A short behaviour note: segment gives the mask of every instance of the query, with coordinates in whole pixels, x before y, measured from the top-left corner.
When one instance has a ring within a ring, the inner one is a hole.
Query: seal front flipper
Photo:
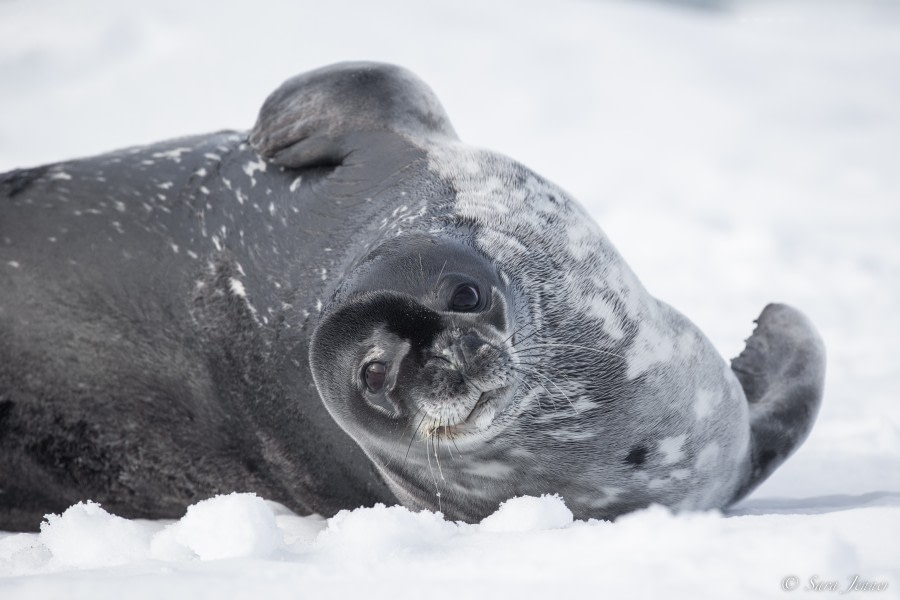
[[[806,438],[818,412],[823,393],[825,369],[825,348],[820,336],[808,319],[796,309],[782,304],[768,304],[757,320],[757,326],[741,354],[732,361],[732,369],[743,387],[749,406],[751,437],[749,473],[745,481],[736,494],[734,500],[742,498],[768,477]]]
[[[249,138],[250,144],[264,157],[281,166],[292,168],[345,165],[379,157],[382,161],[397,157],[384,144],[403,146],[400,140],[456,139],[456,135],[445,112],[431,89],[410,72],[397,66],[368,62],[347,62],[333,65],[299,75],[285,82],[266,99]]]

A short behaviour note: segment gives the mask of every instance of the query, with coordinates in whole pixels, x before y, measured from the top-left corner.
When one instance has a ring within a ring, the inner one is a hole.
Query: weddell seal
[[[178,517],[187,505],[217,493],[250,490],[302,513],[324,513],[382,502],[441,511],[449,518],[477,522],[510,496],[559,493],[577,517],[609,518],[656,502],[683,510],[727,506],[757,486],[804,440],[823,395],[824,349],[807,318],[783,304],[765,307],[744,352],[728,366],[689,319],[650,296],[585,210],[558,188],[507,157],[462,145],[431,90],[403,68],[371,63],[344,63],[309,72],[287,81],[265,101],[252,132],[202,135],[2,175],[0,188],[0,529],[36,529],[45,514],[89,498],[126,517]]]

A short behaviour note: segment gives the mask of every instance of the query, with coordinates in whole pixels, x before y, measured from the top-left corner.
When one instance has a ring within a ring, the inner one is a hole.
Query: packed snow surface
[[[716,512],[676,514],[655,506],[608,522],[576,521],[558,496],[511,499],[480,524],[453,523],[436,514],[382,506],[343,512],[333,518],[301,517],[251,494],[224,495],[196,503],[176,522],[130,521],[87,501],[46,519],[38,533],[0,535],[0,598],[461,598],[548,597],[635,598],[900,597],[900,144],[900,3],[874,0],[641,2],[533,1],[247,3],[14,0],[0,3],[0,171],[224,128],[247,129],[265,96],[290,75],[341,60],[382,60],[410,67],[436,90],[463,141],[507,153],[566,188],[587,207],[650,291],[693,319],[727,358],[737,354],[764,304],[778,300],[801,308],[822,331],[830,362],[822,411],[807,443],[750,497],[724,515]]]
[[[234,494],[205,500],[189,508],[186,516],[174,523],[124,520],[91,503],[78,504],[44,522],[40,534],[19,534],[0,539],[0,570],[14,577],[0,583],[0,589],[19,597],[40,597],[63,589],[67,598],[114,597],[125,592],[129,598],[157,598],[199,589],[207,595],[293,597],[301,590],[314,590],[314,597],[340,597],[364,591],[367,597],[386,598],[413,596],[413,590],[428,589],[428,597],[451,598],[462,592],[476,596],[526,597],[602,591],[617,598],[656,597],[662,592],[691,597],[693,591],[730,590],[728,597],[760,598],[779,591],[788,577],[804,575],[801,588],[815,575],[834,578],[833,573],[865,574],[873,584],[887,582],[900,551],[896,525],[897,507],[837,508],[815,515],[799,514],[729,517],[713,512],[675,515],[657,505],[614,521],[575,521],[559,496],[512,498],[479,524],[451,523],[438,514],[382,505],[343,512],[326,521],[318,517],[298,517],[278,505],[249,494]],[[850,583],[838,576],[844,590]]]

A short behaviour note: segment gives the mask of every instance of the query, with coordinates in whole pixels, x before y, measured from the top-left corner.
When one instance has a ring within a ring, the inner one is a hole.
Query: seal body
[[[656,502],[679,508],[725,507],[763,480],[807,435],[821,398],[825,355],[815,330],[798,311],[777,304],[766,308],[745,352],[729,366],[687,318],[649,295],[595,223],[563,191],[509,158],[461,145],[431,90],[402,68],[347,62],[290,79],[266,101],[252,132],[200,136],[2,175],[0,192],[0,529],[35,529],[42,515],[89,498],[126,517],[176,517],[188,504],[216,493],[252,490],[302,513],[325,513],[381,502],[442,511],[450,518],[476,521],[516,494],[560,493],[577,516],[608,518]]]

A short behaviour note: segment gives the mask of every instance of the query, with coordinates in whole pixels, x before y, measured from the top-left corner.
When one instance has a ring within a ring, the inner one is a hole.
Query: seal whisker
[[[539,344],[534,344],[522,349],[513,351],[516,353],[522,353],[532,349],[537,350],[541,348],[551,348],[558,347],[579,349],[600,354],[608,355],[625,360],[625,357],[616,353],[609,351],[572,344],[550,343],[537,343]]]
[[[439,441],[440,435],[436,432],[431,435],[431,448],[434,455],[435,459],[438,469],[438,474],[441,480],[445,481],[443,474],[438,451]]]
[[[445,260],[439,272],[437,277],[435,278],[435,282],[432,288],[432,294],[436,294],[438,285],[439,285],[442,274],[446,266],[448,261]]]
[[[574,411],[578,412],[575,406],[572,402],[568,395],[552,380],[548,377],[540,372],[536,369],[525,367],[525,369],[533,373],[538,376],[547,381],[557,389],[565,398]]]
[[[435,476],[431,461],[431,455],[428,447],[429,437],[433,444],[433,432],[428,438],[422,440],[425,446],[425,451],[427,459],[429,471],[431,475],[435,488],[438,501],[438,508],[442,513],[442,504],[440,487]]]
[[[452,430],[450,426],[445,427],[446,437],[453,445],[458,450],[455,440],[453,436]],[[456,461],[456,456],[454,456],[452,452],[449,444],[447,444],[446,447],[448,455],[454,461]]]
[[[543,406],[539,395],[533,386],[532,386],[523,379],[514,375],[510,374],[510,378],[511,377],[522,384],[529,388],[529,390],[535,393],[535,397],[538,403],[538,406],[541,411],[545,410]]]
[[[427,414],[423,414],[416,427],[414,430],[409,442],[403,464],[405,465],[408,459],[412,444],[418,434],[422,424],[427,416]],[[420,408],[413,417],[413,419],[421,413],[424,412]]]
[[[537,329],[515,343],[509,345],[507,350],[506,343],[509,339],[528,325],[524,324],[502,341],[496,345],[488,341],[487,343],[494,352],[494,357],[488,357],[488,360],[493,360],[500,357],[505,352],[512,354],[508,350],[513,349],[519,344],[528,339],[541,330]]]
[[[440,434],[436,432],[440,432],[443,425],[439,425],[438,429],[432,436],[432,448],[434,451],[435,459],[437,464],[440,477],[442,481],[446,481],[443,474],[441,463],[439,457]],[[442,420],[439,422],[442,423]]]
[[[542,365],[546,363],[539,355],[535,355],[533,356],[526,356],[522,359],[517,356],[514,364],[530,365],[533,366],[538,365]],[[530,361],[536,361],[534,362],[528,362]]]
[[[536,375],[546,380],[559,389],[553,382],[553,381],[548,378],[534,369],[528,368],[527,367],[522,369],[514,369],[518,372],[524,375],[531,374]],[[553,391],[548,388],[543,383],[538,384],[546,391],[550,400],[553,404],[555,411],[558,407],[556,405]],[[566,395],[560,389],[559,391],[574,409],[574,406]]]
[[[510,345],[510,348],[516,348],[520,344],[529,339],[533,336],[541,331],[541,329],[537,328],[527,335],[521,338],[514,343]]]
[[[452,432],[448,432],[448,436],[450,440],[457,452],[457,455],[461,455],[461,453],[455,440],[455,436],[453,436]],[[449,451],[449,445],[448,447],[448,453]],[[456,460],[455,458],[454,456],[454,460]]]
[[[423,282],[427,281],[427,277],[425,271],[422,258],[421,252],[417,253],[420,270],[421,277]]]
[[[504,345],[518,333],[523,329],[528,326],[528,323],[524,323],[518,328],[513,331],[509,336],[500,342],[500,346]],[[522,342],[521,341],[514,343],[509,346],[514,348],[516,344]],[[526,337],[529,337],[538,331],[537,329]]]
[[[552,391],[543,384],[539,382],[537,384],[537,388],[527,383],[523,380],[522,382],[529,387],[529,389],[535,393],[535,396],[538,401],[539,407],[541,410],[545,410],[541,401],[539,389],[542,389],[547,393],[547,398],[550,402],[552,406],[552,410],[555,411],[559,410]],[[526,372],[519,371],[525,376]]]
[[[447,439],[452,439],[452,434],[449,426],[448,426],[442,430],[443,434],[445,435]],[[449,445],[449,443],[446,447],[448,455],[451,459],[455,460]]]

